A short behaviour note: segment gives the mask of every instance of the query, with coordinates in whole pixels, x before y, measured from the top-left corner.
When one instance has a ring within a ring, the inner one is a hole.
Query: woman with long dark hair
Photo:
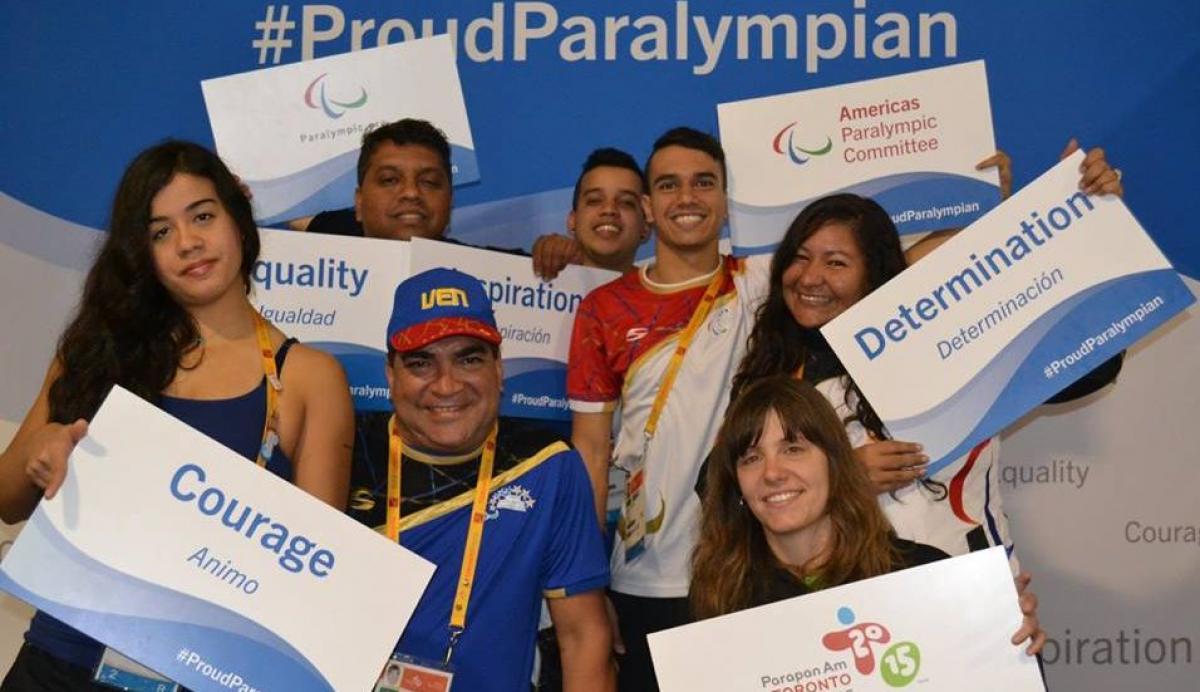
[[[920,555],[922,562],[947,556],[933,548],[896,540],[870,489],[865,470],[855,460],[841,422],[825,400],[811,386],[784,374],[757,380],[745,388],[728,409],[706,470],[699,543],[694,555],[690,599],[697,617],[710,617],[779,600],[781,588],[794,596],[812,588],[817,578],[827,587],[885,574],[899,566],[901,547]],[[799,471],[787,472],[793,464]]]
[[[784,373],[814,384],[835,407],[842,418],[859,462],[864,466],[886,516],[900,537],[935,546],[951,555],[996,545],[1012,546],[1000,498],[997,437],[985,441],[940,471],[936,478],[925,478],[926,458],[918,442],[893,440],[819,331],[821,327],[908,267],[914,255],[923,254],[929,247],[916,247],[906,256],[891,218],[875,201],[852,194],[834,194],[812,202],[795,218],[772,258],[769,291],[750,336],[746,354],[733,381],[732,398],[761,378]],[[1084,157],[1080,187],[1088,193],[1121,194],[1120,179],[1097,148]],[[1119,356],[1054,399],[1063,400],[1085,394],[1112,380],[1121,366]],[[1073,142],[1063,156],[1074,150]]]
[[[191,142],[168,141],[140,153],[127,168],[115,194],[108,233],[86,278],[78,311],[62,334],[42,388],[11,443],[0,456],[0,516],[9,523],[27,518],[41,498],[52,499],[65,479],[68,457],[113,384],[122,386],[332,506],[345,509],[353,428],[352,410],[344,373],[331,357],[296,343],[262,318],[247,299],[251,271],[260,250],[249,199],[218,156]],[[104,647],[45,613],[37,613],[3,689],[74,690],[88,688]]]
[[[711,456],[701,506],[701,531],[693,559],[690,601],[696,618],[708,618],[939,560],[948,556],[938,549],[896,537],[878,505],[864,469],[855,459],[842,422],[824,397],[809,385],[785,373],[760,379],[747,386],[729,407]],[[1029,640],[1028,654],[1038,653],[1046,637],[1036,620],[1036,598],[1024,590],[1027,580],[1017,580],[1024,622],[1012,639],[1014,645]]]

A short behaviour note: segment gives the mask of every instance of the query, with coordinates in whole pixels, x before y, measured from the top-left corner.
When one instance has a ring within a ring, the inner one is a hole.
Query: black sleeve
[[[306,229],[306,232],[341,236],[363,237],[365,233],[355,217],[355,211],[352,207],[344,209],[320,212],[312,218]]]
[[[1047,404],[1065,403],[1085,396],[1094,392],[1115,381],[1123,365],[1124,351],[1122,351],[1085,375],[1046,401]]]
[[[893,546],[896,550],[900,559],[900,565],[897,569],[904,569],[930,563],[949,558],[948,554],[936,547],[899,538],[893,534],[891,538]]]
[[[531,254],[519,248],[503,248],[491,246],[480,246],[449,237],[442,237],[442,241],[466,247],[473,247],[478,249],[482,249],[500,253],[525,257],[531,257]]]
[[[703,502],[705,492],[707,485],[707,479],[708,469],[712,459],[712,451],[710,450],[701,464],[693,489],[701,502]]]

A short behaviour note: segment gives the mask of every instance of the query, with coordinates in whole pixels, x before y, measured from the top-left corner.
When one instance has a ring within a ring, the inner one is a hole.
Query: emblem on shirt
[[[723,334],[729,330],[732,317],[732,310],[730,306],[725,306],[713,313],[709,322],[712,333],[718,336]]]
[[[660,532],[665,516],[665,501],[660,492],[660,505],[657,515],[646,520],[646,534],[651,535]],[[623,540],[628,534],[626,528],[624,515],[618,520],[617,531]]]
[[[504,486],[492,493],[488,501],[486,518],[490,520],[498,518],[501,510],[506,510],[524,513],[535,506],[535,500],[529,491],[520,485],[513,484]]]

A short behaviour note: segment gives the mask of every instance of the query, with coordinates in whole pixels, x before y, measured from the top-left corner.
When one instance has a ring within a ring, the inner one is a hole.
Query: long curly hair
[[[821,449],[828,459],[829,489],[826,509],[833,525],[829,558],[815,574],[825,586],[834,586],[890,572],[899,560],[890,538],[891,528],[872,492],[865,470],[854,458],[845,430],[830,404],[812,386],[786,374],[765,377],[747,386],[729,407],[710,458],[701,505],[700,537],[692,559],[691,608],[697,618],[707,618],[751,607],[756,593],[762,593],[773,569],[783,566],[767,545],[764,528],[743,503],[737,476],[737,460],[759,439],[770,412],[776,413],[788,439],[804,439]]]
[[[851,229],[867,267],[865,293],[873,291],[904,270],[907,264],[896,227],[885,210],[872,200],[849,193],[840,193],[818,199],[804,208],[791,224],[772,257],[768,296],[756,315],[756,321],[748,340],[748,347],[732,383],[731,398],[736,398],[742,390],[759,378],[782,373],[794,374],[803,364],[805,368],[804,380],[814,383],[835,376],[844,376],[847,381],[845,400],[847,409],[854,412],[849,420],[857,420],[878,439],[886,439],[886,433],[878,416],[847,374],[845,368],[831,351],[818,330],[805,328],[797,324],[784,300],[783,274],[789,268],[801,246],[815,233],[830,222],[843,223]]]
[[[156,400],[173,379],[183,356],[197,344],[198,330],[189,313],[173,299],[157,277],[150,243],[149,224],[152,199],[180,172],[211,180],[223,208],[230,214],[241,236],[241,276],[248,291],[250,274],[259,254],[260,242],[249,201],[238,182],[217,155],[194,143],[170,140],[143,151],[127,167],[115,193],[107,235],[86,278],[78,310],[60,338],[56,353],[60,371],[49,390],[50,420],[66,424],[80,418],[91,419],[112,385],[117,384],[152,402]]]

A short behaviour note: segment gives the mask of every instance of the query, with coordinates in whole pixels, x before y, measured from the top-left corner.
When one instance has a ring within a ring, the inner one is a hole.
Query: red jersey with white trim
[[[724,257],[717,271],[726,272],[725,283],[710,312],[688,348],[646,454],[646,552],[626,564],[622,541],[616,539],[612,561],[612,588],[621,593],[654,598],[686,597],[690,580],[689,564],[699,518],[699,501],[693,490],[698,471],[714,440],[728,402],[730,381],[743,354],[756,309],[766,293],[770,256],[746,258]],[[714,275],[704,276],[683,284],[663,285],[652,282],[641,268],[591,292],[579,305],[572,337],[567,382],[571,410],[586,413],[615,411],[621,405],[613,460],[624,468],[643,451],[645,426],[664,375],[679,338]]]
[[[1020,571],[1000,494],[999,459],[1000,438],[996,436],[985,441],[940,470],[932,479],[946,486],[946,495],[915,482],[897,491],[878,495],[880,505],[900,538],[936,547],[953,556],[998,545],[1005,545],[1014,574]],[[834,406],[842,420],[853,412],[845,400],[846,387],[842,376],[823,381],[815,386]],[[859,447],[871,441],[865,428],[856,420],[845,425],[852,446]]]

